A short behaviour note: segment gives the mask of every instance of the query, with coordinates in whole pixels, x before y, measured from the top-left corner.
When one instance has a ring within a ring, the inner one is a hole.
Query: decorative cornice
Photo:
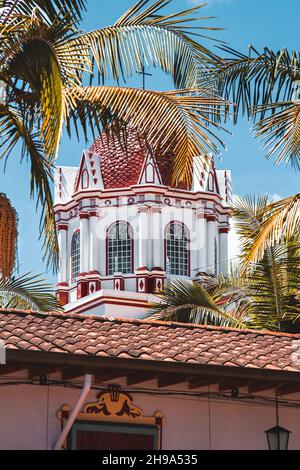
[[[205,218],[207,221],[208,222],[216,222],[218,219],[219,218],[215,215],[211,214],[205,214]]]
[[[217,195],[211,193],[199,192],[188,192],[188,193],[177,190],[171,190],[167,188],[162,188],[155,185],[150,191],[144,188],[146,194],[151,194],[151,196],[158,195],[168,198],[174,198],[174,197],[197,203],[198,202],[205,203],[209,202],[214,203],[216,212],[220,215],[230,216],[230,206],[222,206],[222,199]],[[108,198],[112,198],[117,195],[111,191],[104,191],[97,190],[85,195],[77,200],[71,200],[64,204],[55,204],[55,213],[61,212],[64,213],[76,209],[79,201],[87,200],[92,198],[97,200],[101,205]],[[143,187],[133,187],[126,190],[116,190],[119,196],[129,197],[139,195],[137,194],[142,194]],[[139,189],[139,191],[134,191],[134,189]],[[108,208],[103,206],[104,210]],[[140,203],[141,207],[144,204]]]
[[[85,277],[89,274],[85,272],[83,273],[81,273],[79,274],[77,279],[82,279],[80,280],[87,278]]]
[[[196,217],[199,218],[203,219],[204,217],[206,220],[206,215],[203,209],[202,209],[198,211],[196,211]]]
[[[147,213],[149,210],[149,206],[143,205],[142,205],[138,207],[138,212],[141,213]]]
[[[98,210],[91,210],[89,213],[90,217],[95,217],[97,218],[101,216],[102,214],[102,212]]]
[[[57,230],[60,231],[67,231],[69,227],[68,226],[68,225],[60,223],[58,223],[57,226]]]
[[[79,219],[81,220],[85,219],[89,219],[90,217],[90,213],[85,212],[81,212],[80,214],[79,212]]]
[[[219,233],[222,234],[228,234],[230,231],[230,227],[222,227],[220,228],[219,229]]]
[[[152,213],[156,213],[161,214],[162,212],[162,208],[159,206],[153,206],[152,208],[151,206],[151,211]]]

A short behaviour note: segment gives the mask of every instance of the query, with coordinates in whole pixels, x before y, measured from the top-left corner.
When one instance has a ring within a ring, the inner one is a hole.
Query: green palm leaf
[[[300,226],[300,194],[295,195],[267,205],[260,211],[259,215],[260,223],[257,228],[252,234],[252,237],[248,244],[244,243],[244,259],[243,272],[245,273],[249,265],[262,259],[267,248],[268,247],[279,243],[284,236],[288,241],[298,235]]]
[[[245,327],[245,323],[239,318],[234,316],[234,312],[229,313],[219,307],[210,293],[198,283],[186,281],[175,280],[168,283],[162,292],[156,294],[162,301],[152,305],[151,314],[159,315],[163,318],[168,320],[204,324],[209,324],[218,326]]]
[[[299,320],[300,312],[300,304],[296,299],[300,281],[299,266],[299,244],[283,242],[266,248],[263,259],[257,263],[247,276],[247,293],[251,300],[248,313],[251,317],[251,322],[254,327],[259,328],[264,328],[272,330],[283,330],[285,324],[292,323]]]
[[[176,157],[173,168],[173,177],[176,182],[183,181],[191,185],[193,158],[200,155],[207,155],[209,151],[219,152],[215,140],[224,146],[223,142],[209,129],[208,124],[212,124],[218,130],[221,126],[211,121],[208,116],[210,110],[214,109],[216,113],[221,113],[220,108],[228,106],[225,102],[208,94],[205,97],[205,89],[201,95],[194,93],[198,90],[184,90],[162,93],[151,91],[114,87],[88,87],[74,90],[65,95],[70,107],[70,116],[75,124],[79,121],[84,130],[88,121],[92,129],[99,124],[99,115],[104,119],[108,114],[113,119],[129,122],[141,135],[146,134],[148,143],[154,150],[159,146],[172,148]],[[160,129],[164,129],[163,138]],[[159,121],[160,127],[156,126]]]
[[[54,223],[54,212],[52,194],[50,184],[53,180],[51,164],[44,158],[43,151],[43,146],[38,137],[31,132],[23,122],[21,114],[15,110],[7,106],[0,105],[0,133],[2,138],[0,158],[5,158],[7,159],[17,144],[21,143],[21,160],[27,156],[30,160],[31,174],[30,188],[32,197],[36,197],[41,211],[41,223],[40,228],[45,236],[45,251],[47,264],[55,269],[58,265],[58,243]]]
[[[58,304],[55,296],[53,287],[47,283],[41,276],[28,273],[18,277],[13,277],[6,279],[0,279],[0,302],[1,308],[11,309],[12,308],[16,308],[29,309],[43,312],[56,311],[62,311]]]
[[[82,13],[86,8],[86,0],[0,0],[0,8],[4,8],[7,13],[5,14],[10,15],[16,13],[21,14],[30,15],[34,7],[39,7],[50,20],[52,20],[56,17],[58,12],[65,15],[67,14],[69,18],[74,20],[78,20],[82,19]]]
[[[204,46],[196,42],[192,37],[201,35],[197,34],[194,26],[189,24],[209,18],[193,17],[205,4],[170,15],[159,14],[160,10],[170,3],[169,0],[159,0],[153,3],[146,0],[141,0],[131,8],[112,26],[84,34],[72,40],[69,45],[75,44],[86,50],[90,50],[98,69],[99,74],[103,81],[111,77],[116,80],[123,79],[136,73],[146,64],[150,64],[161,69],[173,77],[176,88],[193,88],[208,83],[208,78],[220,63],[219,58]],[[197,29],[218,30],[219,28],[197,26]]]
[[[219,62],[218,57],[193,39],[200,35],[196,28],[197,15],[193,16],[203,5],[168,15],[161,10],[169,4],[168,0],[147,1],[141,0],[124,14],[113,26],[89,33],[81,33],[77,28],[77,21],[86,2],[82,0],[25,1],[3,0],[0,4],[4,9],[0,11],[0,79],[5,82],[7,90],[7,104],[1,107],[0,124],[4,137],[0,147],[3,156],[8,157],[17,143],[23,141],[22,159],[25,155],[31,159],[31,193],[36,196],[42,207],[41,229],[45,235],[45,254],[55,267],[57,263],[57,241],[54,227],[53,208],[50,186],[52,179],[52,164],[57,155],[64,121],[70,132],[72,121],[77,131],[80,124],[87,135],[87,125],[95,125],[98,130],[110,113],[110,119],[130,120],[139,132],[149,131],[149,142],[154,145],[170,140],[175,147],[174,179],[180,181],[190,181],[193,156],[197,153],[216,152],[222,143],[209,128],[213,120],[219,120],[227,110],[227,106],[211,87],[210,76]],[[100,75],[104,78],[110,76],[117,79],[131,75],[148,63],[160,68],[172,76],[176,85],[188,90],[161,94],[155,93],[105,87],[82,89],[85,74],[95,73],[94,60]],[[200,90],[193,87],[205,82],[208,87]],[[204,26],[198,30],[215,29]],[[146,130],[145,121],[150,125]]]

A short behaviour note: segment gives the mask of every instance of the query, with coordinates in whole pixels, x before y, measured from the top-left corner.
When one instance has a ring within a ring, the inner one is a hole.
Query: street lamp
[[[279,425],[279,410],[277,396],[276,399],[276,426],[266,431],[267,438],[269,450],[288,450],[289,437],[290,437],[291,432],[280,426]]]

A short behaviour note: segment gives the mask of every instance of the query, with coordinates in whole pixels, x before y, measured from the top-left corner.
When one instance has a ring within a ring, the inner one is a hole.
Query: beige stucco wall
[[[265,430],[275,425],[275,411],[273,406],[269,406],[236,402],[208,400],[207,398],[174,397],[146,395],[139,393],[132,393],[135,404],[142,408],[145,415],[151,416],[157,411],[161,411],[167,420],[163,432],[163,449],[170,450],[266,449]],[[29,449],[52,449],[60,433],[60,423],[56,416],[56,412],[64,403],[73,406],[81,390],[64,388],[55,386],[13,385],[5,386],[1,383],[0,390],[0,450]],[[283,407],[280,410],[280,424],[292,431],[289,449],[300,449],[300,409]],[[88,401],[95,401],[97,393],[94,389],[88,397]],[[288,400],[299,400],[299,395],[291,395]],[[176,389],[187,389],[183,386]]]

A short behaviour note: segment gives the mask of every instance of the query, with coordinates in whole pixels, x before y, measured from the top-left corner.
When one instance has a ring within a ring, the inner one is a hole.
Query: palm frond
[[[272,247],[268,247],[262,260],[256,263],[253,268],[244,278],[238,277],[238,271],[226,276],[210,274],[202,275],[196,282],[188,281],[170,281],[161,292],[155,294],[162,300],[152,305],[152,310],[148,313],[152,318],[173,321],[185,322],[242,328],[263,329],[274,331],[298,332],[300,328],[300,306],[299,287],[300,281],[299,258],[300,246],[298,240],[283,241]]]
[[[218,88],[220,93],[225,99],[230,100],[235,103],[236,107],[235,122],[240,111],[254,118],[259,115],[263,118],[266,113],[268,105],[278,102],[292,100],[294,92],[295,83],[300,79],[300,53],[296,51],[289,52],[286,48],[275,52],[266,47],[261,53],[259,52],[250,44],[247,56],[229,47],[225,46],[221,47],[222,50],[231,55],[231,57],[224,59],[223,64],[219,71],[220,78],[218,82]]]
[[[267,205],[260,213],[260,225],[258,230],[253,233],[253,239],[245,251],[243,270],[243,275],[250,265],[262,259],[267,248],[268,247],[279,243],[284,236],[287,240],[294,238],[295,234],[299,233],[300,221],[300,194],[295,195]]]
[[[265,107],[267,109],[276,109],[275,113],[268,116],[258,122],[255,128],[257,137],[264,142],[264,146],[267,151],[267,157],[270,158],[276,154],[275,164],[285,163],[284,164],[290,163],[296,170],[300,171],[300,104],[292,102],[282,102]]]
[[[21,115],[15,110],[7,106],[0,105],[0,133],[2,138],[0,158],[8,158],[15,146],[20,143],[22,147],[21,156],[21,160],[25,157],[30,158],[31,168],[31,179],[30,184],[31,196],[36,197],[41,210],[41,217],[40,230],[44,235],[44,247],[47,264],[55,270],[58,265],[58,246],[57,237],[54,224],[54,214],[52,194],[50,184],[53,180],[52,167],[43,154],[43,147],[37,136],[31,133],[29,129],[24,124]]]
[[[70,20],[74,20],[78,21],[82,19],[82,12],[86,10],[86,0],[0,0],[0,9],[2,9],[3,7],[2,18],[9,18],[13,14],[19,14],[30,15],[34,8],[38,7],[41,12],[52,21],[57,15],[59,13],[69,16]]]
[[[239,238],[241,251],[241,259],[246,260],[253,246],[254,241],[261,229],[261,224],[264,218],[264,212],[266,208],[271,202],[268,195],[261,195],[257,196],[247,195],[245,197],[236,197],[232,210],[232,214],[234,218],[236,231]]]
[[[44,34],[44,24],[40,17],[33,15],[23,34],[14,36],[14,40],[11,39],[11,47],[6,68],[7,75],[12,79],[20,81],[30,87],[30,90],[35,94],[36,100],[40,103],[42,119],[41,130],[41,137],[44,143],[44,151],[50,162],[57,157],[63,122],[63,87],[60,70],[60,65],[51,44],[47,40],[47,35]]]
[[[163,291],[155,294],[161,299],[161,303],[151,305],[151,314],[160,314],[162,318],[174,321],[195,323],[217,325],[217,326],[246,327],[242,320],[234,315],[234,312],[227,312],[219,307],[209,292],[198,283],[175,280],[169,282],[166,286]]]
[[[216,91],[210,87],[210,76],[219,62],[218,57],[193,39],[202,36],[202,31],[218,29],[205,26],[198,28],[195,22],[206,18],[197,18],[197,13],[203,5],[172,14],[164,14],[162,9],[169,4],[169,0],[141,0],[124,14],[113,26],[85,34],[78,32],[77,23],[86,4],[85,0],[0,0],[0,80],[4,80],[7,87],[7,104],[0,109],[0,127],[3,133],[1,152],[6,159],[19,141],[23,143],[22,159],[26,154],[32,162],[31,193],[36,196],[42,208],[41,230],[45,233],[46,256],[53,252],[52,265],[57,266],[57,241],[54,227],[53,208],[50,186],[52,179],[52,163],[57,154],[64,118],[68,128],[75,122],[76,131],[81,124],[86,135],[88,124],[98,128],[109,120],[129,121],[140,133],[149,133],[149,143],[154,147],[166,143],[175,146],[174,181],[191,181],[192,158],[196,155],[219,151],[216,143],[224,145],[210,129],[215,116],[217,121],[228,108],[227,104],[216,96]],[[140,71],[142,66],[152,64],[173,76],[176,86],[185,90],[162,94],[110,87],[96,88],[81,88],[85,72],[93,73],[95,59],[98,64],[99,72],[105,78],[109,76],[118,79]],[[201,90],[193,88],[204,82],[208,84],[208,89]],[[214,128],[221,128],[219,122]]]
[[[118,80],[131,76],[148,64],[159,67],[165,72],[173,77],[176,88],[193,88],[208,83],[208,77],[220,63],[219,58],[208,49],[194,40],[192,36],[202,36],[195,31],[203,29],[214,30],[221,28],[193,26],[196,21],[209,19],[192,16],[205,6],[204,4],[170,15],[164,15],[159,12],[171,2],[167,0],[158,0],[153,3],[148,0],[141,0],[127,11],[113,26],[83,34],[70,43],[78,45],[83,49],[90,50],[93,58],[97,65],[98,71],[103,83],[106,79],[111,78]]]
[[[263,259],[256,263],[254,269],[249,272],[247,276],[247,294],[251,299],[248,310],[248,314],[251,318],[252,325],[256,328],[266,328],[270,330],[281,330],[284,323],[298,321],[300,314],[300,303],[296,299],[300,281],[299,260],[299,242],[282,242],[266,248]]]
[[[150,146],[155,150],[158,146],[171,148],[176,156],[173,168],[173,177],[176,182],[185,182],[190,186],[192,177],[192,164],[195,156],[206,155],[210,152],[218,153],[218,148],[215,141],[224,146],[223,142],[207,127],[210,120],[208,116],[210,112],[221,112],[215,109],[215,105],[224,107],[228,104],[208,94],[206,97],[196,94],[197,90],[184,90],[162,93],[128,88],[110,87],[87,87],[66,92],[66,99],[70,108],[68,121],[74,121],[75,127],[79,121],[84,130],[88,122],[91,128],[99,127],[99,116],[104,119],[108,114],[112,120],[117,119],[131,124],[140,134],[145,135]],[[214,123],[215,128],[221,128],[218,124]]]
[[[268,158],[276,156],[275,164],[290,163],[298,170],[300,169],[299,157],[300,153],[300,107],[297,92],[300,88],[300,53],[295,51],[290,52],[286,49],[274,52],[266,47],[260,54],[253,46],[249,46],[249,54],[245,55],[226,47],[221,48],[233,56],[229,59],[225,59],[223,65],[219,70],[218,89],[221,96],[232,101],[235,105],[235,111],[234,119],[236,124],[240,112],[250,117],[255,121],[258,119],[255,129],[256,136],[264,143]]]
[[[40,275],[32,275],[30,272],[21,276],[4,279],[0,278],[0,302],[1,308],[17,308],[37,310],[42,312],[57,311],[61,311],[61,309],[54,294],[54,288],[46,282]]]

